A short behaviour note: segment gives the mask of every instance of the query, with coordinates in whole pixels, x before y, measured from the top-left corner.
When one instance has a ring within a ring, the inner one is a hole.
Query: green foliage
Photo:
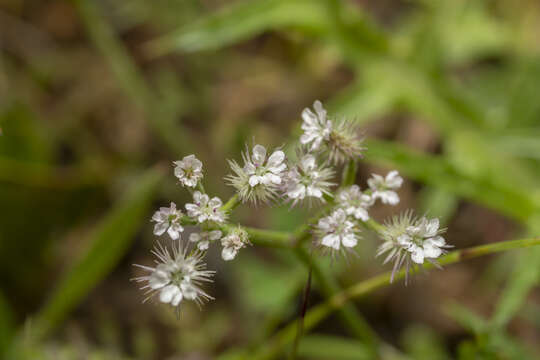
[[[50,333],[78,304],[92,289],[100,281],[110,272],[125,253],[137,230],[142,219],[148,215],[148,209],[153,195],[162,176],[161,170],[152,169],[138,179],[135,183],[118,203],[102,221],[96,230],[89,239],[89,248],[85,255],[75,263],[56,287],[45,306],[36,316],[31,329],[32,337],[39,340]]]
[[[153,54],[160,55],[175,50],[190,51],[213,50],[261,34],[262,32],[287,26],[293,26],[311,30],[321,31],[326,24],[325,9],[321,1],[297,0],[264,0],[251,2],[240,2],[215,13],[202,18],[197,22],[150,43],[149,48]]]
[[[4,209],[0,220],[0,271],[3,288],[0,300],[0,351],[41,301],[59,261],[71,261],[71,242],[63,253],[64,237],[79,238],[82,227],[94,222],[95,214],[108,211],[99,228],[88,239],[88,251],[63,277],[46,304],[28,326],[29,334],[40,338],[50,334],[123,257],[138,228],[147,222],[148,208],[158,188],[159,171],[146,172],[111,211],[106,209],[124,174],[144,173],[149,164],[200,152],[209,168],[226,171],[216,154],[237,153],[242,142],[258,133],[280,145],[292,122],[290,108],[300,109],[317,97],[326,100],[332,113],[352,118],[388,140],[367,140],[366,161],[374,165],[392,166],[421,185],[410,187],[421,212],[440,217],[446,225],[461,217],[458,209],[472,201],[512,220],[508,236],[518,236],[523,229],[535,237],[540,231],[540,49],[536,37],[540,16],[534,1],[493,1],[473,0],[396,2],[390,5],[369,2],[327,0],[135,1],[131,2],[74,0],[74,9],[43,5],[45,9],[15,5],[0,14],[7,41],[0,63],[0,196]],[[234,293],[237,281],[242,290],[229,297],[259,316],[241,319],[250,334],[226,333],[228,318],[216,321],[220,336],[203,325],[198,331],[218,338],[207,352],[229,359],[247,358],[247,350],[234,348],[234,344],[262,343],[270,348],[268,357],[278,356],[297,329],[289,326],[276,344],[263,343],[288,317],[295,317],[295,302],[305,279],[305,270],[296,263],[310,264],[308,253],[302,246],[291,250],[289,231],[300,225],[304,238],[309,236],[306,215],[283,208],[243,212],[241,219],[275,231],[251,229],[258,245],[280,247],[268,260],[254,250],[234,264],[228,286]],[[505,283],[490,317],[485,319],[461,305],[450,305],[446,312],[474,336],[457,345],[458,359],[534,359],[522,341],[507,333],[508,326],[527,304],[529,294],[540,282],[540,251],[535,248],[491,265],[505,268],[491,273],[501,277],[489,284]],[[357,359],[369,358],[371,330],[361,315],[365,307],[339,304],[341,327],[361,341],[326,334],[308,335],[299,345],[302,358]],[[448,359],[439,335],[426,328],[411,327],[402,334],[403,350],[413,359]],[[338,265],[315,264],[314,289],[329,298],[341,291],[338,280],[327,274],[340,272]],[[75,358],[77,346],[59,346],[40,342],[27,347],[26,358]],[[383,275],[352,287],[361,293],[375,290],[388,280]],[[156,341],[179,343],[176,333],[166,340],[159,320],[160,339],[147,338],[137,347],[148,348]],[[321,307],[307,319],[313,326],[336,309]],[[98,359],[122,358],[119,354],[91,349],[86,357]],[[428,138],[429,146],[407,133],[409,121],[416,125],[421,138]],[[213,193],[225,193],[219,175],[209,186]],[[173,181],[160,188],[159,199],[170,198]],[[353,281],[370,275],[368,264],[359,274],[347,274]],[[487,232],[476,219],[468,219],[479,232]],[[474,234],[462,241],[488,241]],[[346,183],[353,181],[357,173],[347,172]],[[361,176],[369,169],[359,162]],[[196,337],[183,334],[184,343]]]
[[[369,350],[362,342],[340,337],[325,335],[312,334],[305,337],[302,340],[299,347],[299,355],[301,358],[312,359],[322,359],[349,360],[356,359],[354,360],[370,359],[372,355]]]

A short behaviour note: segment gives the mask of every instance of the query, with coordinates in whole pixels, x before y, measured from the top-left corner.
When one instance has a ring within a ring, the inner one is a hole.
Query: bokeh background
[[[229,171],[225,158],[238,158],[246,142],[277,146],[290,143],[298,136],[301,110],[320,98],[334,115],[352,118],[364,127],[368,148],[356,181],[363,187],[370,174],[396,168],[406,177],[399,206],[375,208],[372,215],[380,221],[407,208],[441,218],[448,229],[447,241],[460,248],[540,234],[540,4],[534,0],[385,0],[381,1],[293,0],[110,0],[40,1],[4,0],[0,2],[0,349],[7,359],[236,359],[260,345],[296,315],[307,270],[291,253],[257,247],[244,250],[234,262],[224,263],[213,250],[208,256],[209,268],[218,270],[215,283],[207,289],[217,298],[200,311],[187,303],[179,320],[168,307],[142,303],[143,295],[129,279],[138,275],[133,263],[150,264],[153,239],[150,217],[153,210],[174,200],[179,205],[189,201],[189,194],[174,182],[171,162],[193,152],[205,163],[205,188],[225,200],[233,193],[222,179]],[[397,349],[384,358],[435,359],[540,359],[540,250],[528,249],[468,261],[416,277],[411,284],[396,283],[353,302],[382,339]],[[298,352],[303,359],[366,359],[364,346],[335,315],[308,333]],[[373,256],[378,240],[367,231],[352,264],[325,264],[343,288],[390,269]],[[256,227],[289,231],[305,221],[309,210],[242,206],[232,219]],[[315,281],[310,304],[325,300]]]

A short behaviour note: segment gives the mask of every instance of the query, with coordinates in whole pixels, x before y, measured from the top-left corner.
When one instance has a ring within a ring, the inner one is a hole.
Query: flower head
[[[199,233],[190,233],[189,240],[196,243],[199,250],[203,251],[208,249],[211,242],[218,240],[222,237],[222,232],[219,230],[215,230],[211,231],[202,231]]]
[[[186,210],[189,217],[194,218],[197,222],[202,223],[206,221],[212,221],[220,223],[225,222],[226,214],[220,209],[223,204],[220,198],[214,197],[210,199],[208,195],[204,194],[199,191],[195,191],[193,194],[193,199],[194,203],[189,203],[185,205]]]
[[[398,217],[394,217],[391,221],[385,224],[385,228],[381,235],[384,242],[379,248],[377,252],[377,256],[388,253],[384,262],[394,261],[394,267],[391,280],[392,281],[396,272],[404,265],[406,268],[406,274],[407,278],[412,263],[423,264],[425,260],[437,265],[436,259],[443,254],[446,253],[446,249],[453,246],[447,245],[444,238],[440,235],[446,230],[439,228],[439,221],[437,218],[431,219],[424,217],[419,218],[414,216],[412,211],[408,211]]]
[[[327,113],[319,100],[316,100],[313,105],[315,113],[308,108],[305,108],[302,113],[303,123],[301,127],[304,133],[300,138],[301,145],[309,145],[310,151],[318,150],[322,142],[329,140],[332,129],[332,122],[327,119]]]
[[[136,264],[136,266],[148,272],[148,274],[134,279],[135,281],[147,283],[141,289],[146,291],[149,295],[144,302],[158,293],[160,302],[169,304],[177,308],[183,300],[189,300],[201,305],[204,300],[214,299],[200,288],[202,282],[210,282],[215,273],[214,271],[206,270],[206,264],[202,261],[203,253],[196,251],[188,254],[187,248],[183,248],[181,240],[172,249],[172,253],[160,244],[151,252],[157,257],[156,267],[150,267]]]
[[[256,203],[260,201],[264,202],[276,198],[284,175],[287,167],[285,163],[285,155],[283,151],[279,150],[274,151],[267,159],[267,152],[265,147],[261,145],[254,145],[251,155],[247,149],[242,155],[244,163],[244,167],[240,167],[236,161],[228,161],[234,173],[225,177],[229,184],[236,188],[242,202],[251,201]]]
[[[249,238],[247,233],[242,227],[238,226],[230,231],[227,235],[221,239],[221,243],[223,247],[222,252],[222,258],[227,261],[234,259],[240,249],[245,247],[249,243]]]
[[[181,160],[173,162],[175,166],[174,171],[175,176],[177,177],[183,186],[194,187],[196,186],[198,182],[202,179],[203,175],[202,170],[202,162],[195,157],[196,156],[192,154],[185,157]]]
[[[400,188],[404,180],[399,176],[398,171],[395,170],[388,173],[384,179],[381,175],[373,174],[372,176],[368,181],[368,185],[372,191],[372,195],[371,195],[374,200],[378,198],[385,204],[395,205],[399,203],[399,196],[394,190]]]
[[[324,201],[323,194],[330,195],[329,188],[335,184],[330,181],[335,172],[330,168],[317,164],[316,159],[313,155],[308,154],[301,156],[299,162],[294,167],[290,167],[285,180],[285,194],[289,199],[293,201],[293,206],[298,202],[306,198],[315,199],[320,201]]]
[[[303,122],[302,127],[304,131],[300,138],[301,144],[307,145],[310,151],[317,151],[326,152],[330,160],[335,163],[342,163],[348,159],[355,159],[362,156],[362,152],[366,149],[362,146],[363,139],[360,135],[358,126],[353,121],[342,120],[333,122],[327,118],[327,112],[323,107],[321,102],[317,100],[313,105],[315,113],[308,108],[304,109],[302,113]]]
[[[152,221],[157,223],[154,226],[154,234],[160,236],[166,231],[173,240],[177,240],[180,236],[180,234],[184,229],[180,223],[182,212],[176,209],[175,203],[171,202],[170,207],[162,207],[152,215]]]
[[[368,195],[363,193],[360,189],[358,185],[353,185],[349,187],[342,190],[338,193],[337,200],[339,206],[343,208],[347,215],[350,215],[359,220],[366,221],[370,218],[367,210],[374,202],[373,198]]]
[[[346,212],[342,209],[336,209],[328,216],[324,217],[319,220],[316,226],[315,233],[319,239],[319,245],[329,249],[333,252],[350,250],[356,246],[359,238],[359,230],[352,221],[348,220]]]

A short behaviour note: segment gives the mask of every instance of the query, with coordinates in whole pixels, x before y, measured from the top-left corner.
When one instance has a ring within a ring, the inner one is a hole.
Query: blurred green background
[[[205,188],[225,200],[233,193],[222,180],[229,170],[225,158],[238,158],[245,142],[256,141],[271,147],[290,143],[298,136],[301,110],[320,98],[334,114],[353,118],[364,126],[368,149],[356,180],[362,187],[371,173],[397,168],[406,178],[398,208],[375,208],[372,216],[381,221],[407,207],[442,218],[448,229],[447,241],[459,248],[540,234],[540,3],[535,0],[383,0],[379,1],[295,0],[109,0],[41,1],[3,0],[0,4],[0,350],[0,358],[27,359],[236,359],[263,343],[278,329],[295,318],[307,269],[286,251],[253,247],[241,252],[236,261],[223,264],[217,251],[208,253],[209,268],[217,270],[216,282],[206,289],[217,299],[200,310],[187,303],[179,320],[168,307],[142,303],[143,295],[129,279],[138,275],[131,263],[150,264],[153,239],[150,217],[153,209],[173,201],[183,205],[190,195],[174,181],[171,162],[193,152],[205,163]],[[400,351],[383,357],[421,359],[540,359],[540,250],[535,248],[469,261],[419,276],[407,287],[398,282],[353,303],[380,337]],[[366,359],[365,348],[334,315],[305,337],[298,352],[303,359]],[[283,207],[250,209],[242,206],[232,220],[268,229],[289,230],[304,222],[308,211]],[[372,257],[378,240],[366,231],[357,258],[350,266],[326,265],[344,287],[389,269]],[[315,283],[310,303],[315,304],[325,299]]]

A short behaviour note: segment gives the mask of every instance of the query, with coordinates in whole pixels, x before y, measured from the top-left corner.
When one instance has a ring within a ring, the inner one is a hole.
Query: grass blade
[[[151,54],[156,56],[175,51],[184,51],[191,52],[205,50],[213,50],[257,35],[267,30],[274,29],[285,26],[296,26],[316,30],[325,26],[326,20],[325,10],[319,1],[303,0],[261,0],[257,1],[242,1],[203,18],[196,23],[183,28],[155,40],[148,44],[148,49]]]
[[[162,176],[162,172],[153,168],[136,180],[134,184],[103,220],[101,224],[93,234],[89,240],[91,244],[88,251],[73,267],[59,283],[49,300],[35,318],[32,333],[34,338],[39,339],[49,334],[80,302],[90,291],[94,286],[110,272],[125,253],[139,226],[147,214],[148,208],[158,184]]]

